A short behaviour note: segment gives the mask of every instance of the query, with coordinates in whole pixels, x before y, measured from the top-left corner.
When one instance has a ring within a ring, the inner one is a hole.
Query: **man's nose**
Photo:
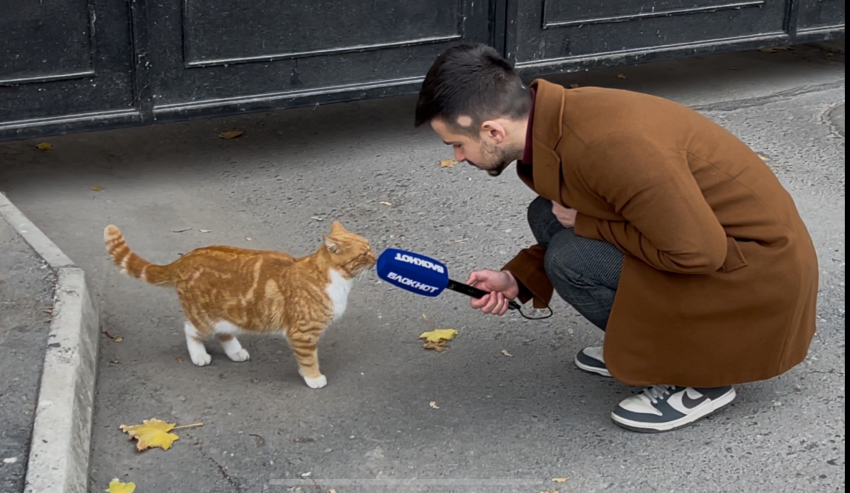
[[[460,163],[464,161],[465,157],[462,151],[461,150],[456,148],[454,151],[455,160]]]

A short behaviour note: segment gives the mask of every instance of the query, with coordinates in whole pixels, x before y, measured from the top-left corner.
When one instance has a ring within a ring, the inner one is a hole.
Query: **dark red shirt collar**
[[[532,98],[531,107],[528,120],[527,130],[524,153],[521,162],[527,165],[532,164],[533,152],[533,138],[532,131],[536,93],[534,88],[530,88],[531,96]]]

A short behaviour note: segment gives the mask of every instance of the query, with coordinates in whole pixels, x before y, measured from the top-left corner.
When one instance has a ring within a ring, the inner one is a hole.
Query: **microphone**
[[[376,270],[379,278],[394,286],[415,294],[428,297],[436,297],[447,289],[478,299],[489,293],[466,284],[455,281],[450,279],[447,266],[438,260],[419,254],[394,248],[388,248],[382,252],[377,261]],[[520,310],[520,305],[515,301],[509,301],[509,310]]]

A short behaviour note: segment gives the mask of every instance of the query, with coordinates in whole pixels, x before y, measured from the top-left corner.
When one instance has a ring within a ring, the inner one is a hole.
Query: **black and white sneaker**
[[[619,404],[612,414],[612,418],[617,425],[632,431],[653,433],[677,430],[707,416],[732,402],[736,396],[736,390],[730,386],[708,389],[699,389],[674,386],[651,386],[634,396],[626,399]]]
[[[580,369],[586,372],[608,377],[612,376],[607,369],[603,356],[603,347],[588,347],[579,352],[575,358],[575,365]]]

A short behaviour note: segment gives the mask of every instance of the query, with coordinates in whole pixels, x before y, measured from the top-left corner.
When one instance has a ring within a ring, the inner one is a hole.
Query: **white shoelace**
[[[677,387],[669,385],[659,385],[657,386],[651,386],[644,389],[643,394],[647,396],[654,405],[660,400],[665,398],[670,395],[672,391]]]

